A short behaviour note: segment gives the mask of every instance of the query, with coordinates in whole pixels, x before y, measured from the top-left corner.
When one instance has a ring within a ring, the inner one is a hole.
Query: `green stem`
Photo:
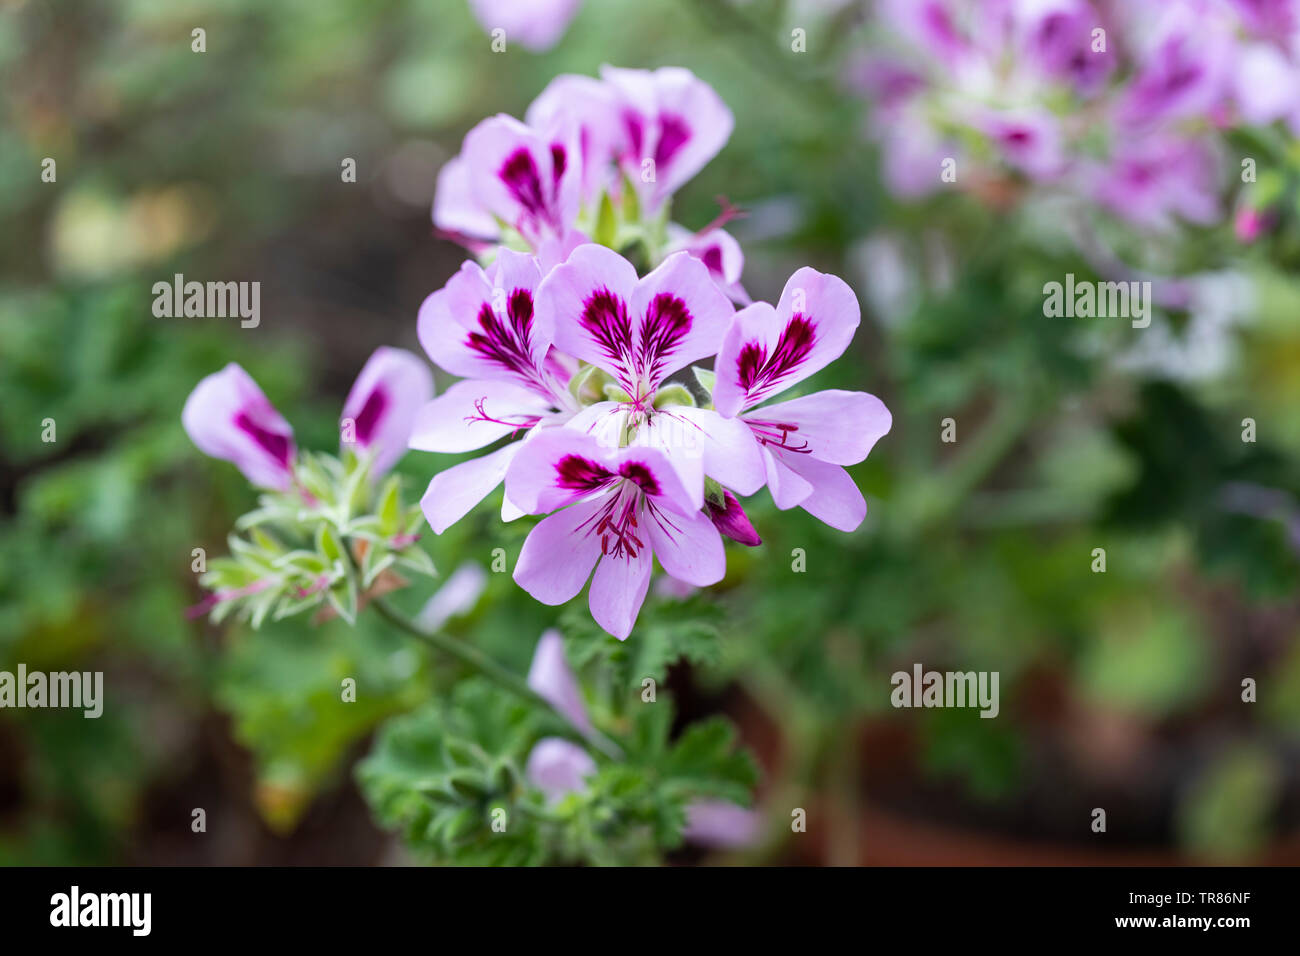
[[[425,631],[382,599],[374,599],[369,603],[388,622],[398,629],[440,652],[454,658],[497,685],[534,706],[554,715],[569,734],[579,740],[586,740],[612,759],[622,759],[622,751],[615,743],[593,729],[588,737],[584,737],[566,716],[562,714],[548,701],[531,688],[525,679],[474,647],[442,633]]]

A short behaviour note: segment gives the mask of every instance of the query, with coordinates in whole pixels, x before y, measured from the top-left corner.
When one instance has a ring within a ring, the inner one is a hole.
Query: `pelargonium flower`
[[[289,490],[293,479],[292,467],[296,451],[292,427],[274,407],[261,389],[242,367],[232,362],[223,369],[202,379],[188,397],[182,412],[182,424],[195,445],[207,455],[233,463],[254,486],[280,491]]]
[[[655,556],[667,574],[692,585],[705,586],[718,582],[726,571],[722,539],[713,524],[701,511],[701,489],[688,489],[663,450],[645,447],[611,448],[572,428],[556,428],[539,434],[522,446],[506,476],[506,495],[526,513],[549,514],[530,531],[516,564],[513,578],[536,599],[548,605],[563,604],[577,595],[590,577],[589,607],[599,626],[622,640],[628,637],[647,592]]]
[[[857,528],[867,513],[865,499],[843,466],[863,461],[877,440],[889,431],[893,419],[879,398],[863,392],[826,390],[770,405],[761,404],[833,362],[849,346],[861,318],[857,298],[842,279],[804,267],[789,278],[776,307],[762,301],[737,312],[720,346],[715,365],[714,406],[721,415],[735,416],[747,426],[761,448],[768,486],[777,507],[784,510],[798,505],[832,527],[848,532]]]
[[[195,445],[207,455],[234,463],[254,486],[285,492],[292,487],[296,450],[292,428],[242,367],[232,362],[222,370],[202,379],[187,399],[182,414],[182,424]],[[371,475],[383,474],[403,455],[417,410],[433,395],[431,372],[417,357],[406,351],[381,346],[367,361],[348,395],[341,423],[341,442],[361,453],[374,454]]]
[[[465,137],[460,154],[443,166],[438,179],[433,210],[434,224],[454,238],[460,239],[474,251],[482,251],[502,239],[502,226],[509,227],[535,251],[557,243],[571,242],[579,209],[582,169],[573,126],[562,121],[538,130],[501,113],[477,124]]]
[[[420,306],[418,337],[429,358],[444,371],[464,378],[421,409],[410,436],[410,447],[428,452],[459,453],[480,449],[506,436],[517,437],[549,425],[561,424],[579,410],[576,399],[567,391],[574,364],[553,350],[554,315],[537,309],[535,296],[543,274],[534,257],[503,248],[487,271],[471,261]],[[442,533],[500,485],[520,444],[512,443],[481,457],[442,471],[432,479],[421,505],[434,532]],[[506,500],[502,515],[508,519],[519,515]]]
[[[706,475],[743,495],[752,494],[763,484],[763,464],[746,429],[710,409],[694,407],[686,390],[680,386],[663,387],[669,375],[716,352],[734,311],[701,262],[679,251],[641,279],[632,265],[618,254],[601,246],[583,245],[544,279],[538,293],[538,310],[553,323],[556,347],[608,374],[621,394],[589,406],[571,420],[570,427],[596,436],[605,444],[632,444],[665,449],[699,508]]]

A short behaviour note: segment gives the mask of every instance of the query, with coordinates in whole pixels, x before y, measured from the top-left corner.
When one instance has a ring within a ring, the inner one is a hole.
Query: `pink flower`
[[[547,737],[538,741],[531,751],[525,765],[525,775],[530,783],[545,794],[549,802],[556,802],[571,793],[580,792],[586,789],[588,779],[596,770],[595,761],[580,745],[559,737]]]
[[[711,160],[728,140],[734,125],[734,116],[712,88],[684,67],[666,67],[653,71],[622,69],[604,66],[600,76],[617,94],[618,123],[624,136],[618,147],[618,162],[640,193],[647,210],[654,211]]]
[[[637,277],[634,267],[614,251],[594,245],[582,246],[540,284],[538,310],[554,323],[556,347],[609,373],[624,394],[621,400],[598,401],[574,417],[568,426],[594,435],[607,445],[632,444],[665,449],[699,509],[706,475],[743,494],[751,494],[763,485],[763,465],[748,431],[712,410],[659,401],[659,390],[669,375],[715,353],[734,311],[701,262],[679,251],[642,279]]]
[[[1115,214],[1135,224],[1158,230],[1170,228],[1176,216],[1195,223],[1207,224],[1215,221],[1220,213],[1217,192],[1218,166],[1215,155],[1203,142],[1166,135],[1153,134],[1121,143],[1108,164],[1089,166],[1083,173],[1085,189]]]
[[[280,491],[288,490],[292,483],[292,469],[295,450],[292,427],[272,405],[255,381],[237,363],[230,363],[222,371],[209,375],[199,382],[186,401],[182,414],[183,426],[195,445],[207,455],[233,463],[253,485]]]
[[[292,486],[295,449],[292,428],[278,412],[250,376],[238,365],[232,362],[220,372],[204,377],[189,396],[182,413],[182,424],[197,447],[208,455],[234,463],[255,486],[286,492]],[[341,438],[344,444],[373,455],[372,476],[386,472],[404,453],[416,411],[433,394],[432,378],[426,366],[407,351],[380,346],[366,363],[349,393],[341,421]]]
[[[360,451],[374,453],[373,474],[378,475],[386,472],[404,455],[417,413],[433,397],[433,382],[427,366],[416,356],[405,350],[380,346],[372,355],[358,376],[345,402],[341,422],[342,442]]]
[[[484,29],[489,32],[504,28],[506,43],[516,41],[529,50],[540,52],[552,48],[564,34],[570,22],[580,7],[582,0],[470,0],[470,8]]]
[[[522,447],[506,476],[507,496],[527,513],[550,514],[531,531],[521,551],[513,578],[540,602],[557,606],[575,597],[591,576],[589,604],[594,620],[609,633],[626,640],[647,594],[654,556],[670,576],[701,587],[720,581],[726,568],[720,533],[700,510],[701,498],[686,487],[662,450],[642,447],[610,448],[571,428],[543,432]]]
[[[465,137],[460,155],[445,164],[439,175],[433,211],[435,225],[473,248],[476,243],[485,247],[501,238],[497,220],[513,228],[535,251],[548,241],[564,241],[573,229],[578,210],[582,177],[579,148],[571,124],[561,123],[540,131],[502,113],[478,123]]]
[[[432,361],[447,372],[466,377],[421,409],[411,434],[410,447],[423,451],[458,453],[480,449],[506,436],[528,435],[537,427],[561,423],[578,410],[576,400],[566,391],[573,367],[550,347],[554,338],[554,318],[536,309],[535,296],[542,274],[535,258],[503,248],[488,271],[468,260],[443,288],[430,295],[421,306],[418,321],[419,340]],[[520,443],[512,443],[482,457],[447,469],[433,478],[420,504],[434,532],[442,533],[500,485]],[[506,501],[502,514],[509,519],[519,515]]]
[[[685,251],[703,263],[718,286],[735,302],[746,305],[752,301],[740,281],[744,265],[744,256],[739,244],[731,235],[721,228],[707,228],[698,232],[692,232],[674,223],[670,223],[667,230],[669,241],[666,252]]]
[[[827,390],[773,405],[759,404],[820,370],[844,353],[859,323],[860,313],[856,297],[843,280],[805,267],[790,277],[777,306],[759,302],[737,313],[723,341],[715,363],[716,381],[713,397],[717,412],[743,420],[761,446],[769,489],[778,508],[787,509],[798,505],[834,528],[853,531],[865,517],[866,501],[843,466],[863,461],[873,446],[891,427],[891,415],[879,399],[867,393]]]

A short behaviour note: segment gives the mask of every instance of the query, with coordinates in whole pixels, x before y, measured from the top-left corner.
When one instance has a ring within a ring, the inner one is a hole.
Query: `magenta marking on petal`
[[[497,175],[505,184],[511,195],[522,207],[526,217],[536,223],[544,223],[558,229],[558,219],[548,201],[536,162],[527,148],[521,147],[510,154],[500,168]]]
[[[290,460],[292,447],[288,437],[268,430],[257,424],[246,411],[239,411],[234,420],[235,426],[244,432],[275,460],[287,468]]]
[[[794,371],[810,354],[816,339],[815,325],[809,317],[797,312],[782,332],[770,356],[762,342],[750,342],[743,346],[737,358],[737,378],[751,399],[766,389],[770,389],[778,380]]]
[[[626,303],[606,287],[602,287],[589,295],[584,302],[579,321],[592,337],[596,344],[626,380],[631,374],[632,329]]]
[[[616,476],[604,466],[575,454],[566,454],[556,464],[557,486],[568,490],[582,492],[594,491],[608,484]]]
[[[383,414],[390,404],[387,393],[380,387],[376,387],[367,398],[361,410],[355,417],[355,432],[356,442],[363,446],[369,445]]]
[[[567,155],[565,147],[561,144],[558,143],[551,145],[550,150],[552,161],[552,174],[553,182],[557,186],[567,168]]]
[[[622,117],[625,129],[628,135],[630,151],[634,157],[640,157],[644,140],[644,130],[642,118],[637,113],[630,111],[625,111]]]
[[[634,484],[645,494],[651,496],[658,496],[661,492],[660,487],[651,469],[642,462],[628,461],[620,465],[618,474]]]
[[[654,159],[657,168],[666,166],[681,149],[691,137],[691,131],[683,119],[671,114],[661,114],[659,119],[660,127],[660,134],[656,147]]]
[[[713,245],[704,250],[699,257],[701,261],[712,274],[717,277],[722,277],[724,273],[723,259],[721,247],[717,245]]]
[[[754,547],[762,544],[760,538],[739,502],[731,492],[724,490],[724,500],[721,506],[706,498],[705,510],[714,525],[722,535],[747,546]]]
[[[652,386],[657,385],[663,365],[668,356],[677,348],[692,326],[692,315],[683,300],[669,293],[659,293],[652,300],[647,308],[637,360],[640,373]]]
[[[515,288],[506,298],[506,319],[502,319],[487,301],[481,304],[477,317],[478,331],[470,331],[465,344],[485,359],[520,377],[526,385],[541,390],[543,394],[549,394],[549,390],[532,357],[533,298],[529,289]]]

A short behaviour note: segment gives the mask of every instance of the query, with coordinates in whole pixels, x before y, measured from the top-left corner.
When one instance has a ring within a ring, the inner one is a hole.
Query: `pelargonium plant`
[[[882,39],[863,52],[850,79],[873,103],[871,135],[880,143],[884,178],[897,195],[911,198],[953,186],[1001,204],[1026,195],[1081,196],[1133,227],[1167,233],[1178,225],[1209,225],[1224,219],[1240,152],[1259,158],[1261,166],[1286,166],[1285,150],[1274,150],[1273,123],[1300,133],[1300,4],[1249,0],[887,0],[874,6]],[[1240,191],[1234,225],[1241,241],[1253,241],[1270,223],[1286,189],[1277,169],[1241,179],[1253,187]],[[1233,136],[1249,145],[1244,151],[1227,147]],[[940,173],[945,160],[953,164],[946,179]]]
[[[441,858],[521,862],[648,859],[686,837],[729,846],[753,837],[752,765],[733,750],[730,732],[711,723],[692,727],[675,747],[665,740],[672,722],[608,699],[620,641],[633,641],[655,569],[687,590],[717,584],[726,574],[726,547],[762,543],[741,501],[767,487],[778,510],[800,507],[839,531],[853,532],[865,518],[866,501],[848,472],[891,427],[890,412],[871,394],[838,390],[789,392],[845,353],[861,320],[857,298],[844,280],[806,267],[792,274],[776,304],[749,301],[740,286],[741,248],[716,222],[693,234],[671,222],[672,194],[722,148],[732,128],[731,114],[709,86],[683,69],[604,69],[600,78],[558,76],[519,120],[499,115],[477,125],[438,177],[433,220],[474,254],[418,311],[417,336],[430,361],[458,381],[434,398],[428,366],[409,353],[383,347],[369,360],[343,406],[340,456],[296,450],[291,428],[247,374],[233,365],[201,382],[185,407],[184,424],[200,450],[235,463],[264,494],[257,509],[238,521],[230,558],[215,564],[202,581],[212,592],[199,608],[218,619],[238,610],[254,624],[311,609],[351,621],[364,606],[478,674],[444,702],[454,713],[415,714],[386,733],[361,774],[380,816]],[[423,525],[439,536],[500,488],[502,521],[534,521],[512,570],[517,584],[543,605],[568,605],[587,587],[592,628],[568,615],[569,642],[548,630],[526,680],[457,638],[423,630],[389,605],[384,595],[407,584],[399,570],[433,572]],[[397,478],[380,479],[408,447],[423,453],[484,453],[433,474],[417,510],[404,505]],[[508,839],[496,839],[496,810],[516,821]],[[482,681],[515,698],[491,698]]]

